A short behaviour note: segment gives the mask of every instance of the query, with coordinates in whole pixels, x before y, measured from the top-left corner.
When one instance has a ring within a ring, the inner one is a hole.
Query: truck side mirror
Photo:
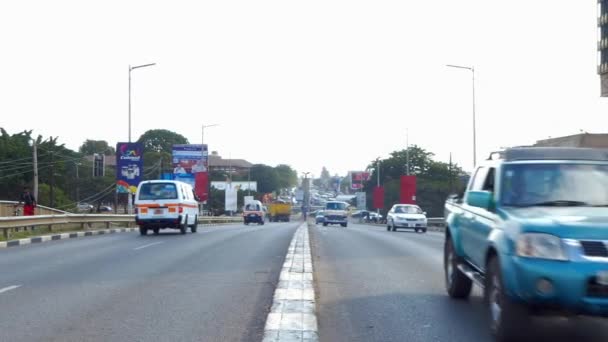
[[[477,207],[488,210],[492,209],[494,205],[493,198],[493,193],[488,191],[469,191],[466,196],[466,204],[475,207]]]

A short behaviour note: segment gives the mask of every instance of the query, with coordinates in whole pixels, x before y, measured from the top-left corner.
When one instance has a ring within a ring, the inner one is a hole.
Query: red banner
[[[195,192],[198,197],[200,202],[203,202],[208,200],[208,187],[209,183],[208,178],[208,172],[197,172],[193,175],[195,175]]]
[[[401,176],[400,199],[400,204],[416,204],[416,176]]]
[[[369,172],[357,171],[351,171],[350,175],[351,177],[351,189],[356,190],[364,189],[363,188],[363,182],[368,181],[371,175]]]
[[[378,186],[373,188],[373,209],[383,209],[384,207],[384,188]]]

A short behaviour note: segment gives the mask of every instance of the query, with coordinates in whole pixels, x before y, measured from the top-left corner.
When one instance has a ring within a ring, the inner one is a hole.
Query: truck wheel
[[[260,219],[259,223],[260,225],[264,225],[265,223],[263,219]]]
[[[454,250],[452,239],[448,236],[444,245],[444,267],[446,288],[450,297],[455,298],[467,298],[470,294],[472,286],[472,281],[463,273],[458,268],[458,258]]]
[[[153,231],[154,235],[159,235],[160,229],[161,228],[153,228]]]
[[[323,223],[323,226],[326,227],[328,226],[328,223]]]
[[[343,227],[347,227],[347,223],[342,223],[341,226]]]
[[[192,233],[196,233],[197,232],[198,224],[198,218],[196,215],[193,223],[190,227],[190,229]]]
[[[498,342],[517,340],[520,336],[519,332],[527,331],[528,312],[524,306],[513,301],[505,294],[503,285],[502,276],[497,257],[493,257],[488,261],[487,272],[485,282],[484,297],[488,306],[488,311],[491,333]]]
[[[140,235],[145,236],[147,235],[147,229],[148,231],[147,227],[140,227],[139,230],[140,231]]]

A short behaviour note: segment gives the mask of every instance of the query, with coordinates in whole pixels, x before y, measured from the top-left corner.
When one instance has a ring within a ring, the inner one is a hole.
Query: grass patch
[[[26,230],[23,228],[16,229],[10,232],[8,240],[0,232],[0,241],[7,241],[40,236],[47,235],[51,235],[63,233],[96,230],[107,229],[104,223],[100,224],[93,224],[89,228],[86,223],[83,229],[80,224],[54,225],[51,232],[48,227],[44,226],[31,227]],[[118,228],[126,228],[128,223],[117,223],[111,225],[109,229]]]

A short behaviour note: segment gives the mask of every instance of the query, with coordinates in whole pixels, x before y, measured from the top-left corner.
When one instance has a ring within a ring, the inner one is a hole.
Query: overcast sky
[[[255,163],[290,164],[300,172],[308,171],[318,176],[323,165],[333,174],[364,168],[370,160],[406,146],[406,128],[411,142],[435,153],[438,159],[447,161],[451,151],[455,160],[469,170],[472,164],[471,72],[445,67],[446,63],[476,66],[478,160],[501,146],[528,144],[544,138],[578,133],[580,129],[590,132],[605,132],[608,124],[608,100],[599,97],[599,78],[596,73],[597,56],[596,1],[551,0],[371,1],[97,1],[17,1],[0,3],[0,126],[12,133],[32,128],[35,134],[56,136],[74,150],[86,139],[102,139],[114,144],[128,139],[128,66],[155,62],[157,66],[133,70],[133,140],[149,129],[166,128],[184,135],[193,143],[201,143],[201,124],[221,124],[205,131],[205,142],[224,157],[243,158]]]

